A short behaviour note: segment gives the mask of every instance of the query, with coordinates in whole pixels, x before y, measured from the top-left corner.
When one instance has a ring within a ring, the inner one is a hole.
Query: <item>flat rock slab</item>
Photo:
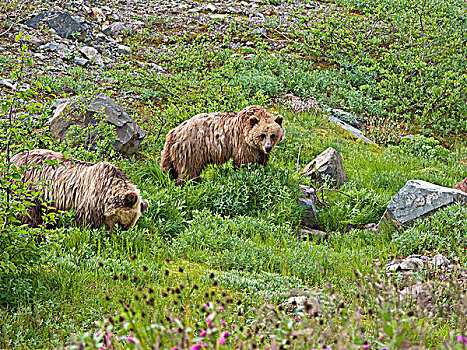
[[[415,220],[425,218],[431,215],[438,210],[446,206],[451,205],[456,203],[467,204],[467,193],[455,189],[443,187],[420,180],[409,180],[406,184],[394,197],[389,203],[385,212],[381,220],[380,224],[392,224],[397,230],[402,230],[411,226]]]
[[[362,140],[366,143],[374,143],[373,141],[364,136],[362,131],[351,125],[343,121],[342,119],[348,120],[349,122],[359,126],[359,127],[363,126],[354,116],[349,113],[339,109],[328,108],[324,111],[330,114],[325,116],[331,121],[336,123],[343,129],[351,133],[355,137]]]
[[[79,21],[73,18],[70,14],[66,12],[62,12],[46,11],[46,12],[37,14],[31,18],[24,22],[25,25],[33,28],[38,28],[42,22],[47,23],[50,29],[54,29],[59,36],[69,39],[78,34],[78,39],[84,39],[87,31],[86,27],[82,25]]]
[[[63,12],[56,15],[48,19],[47,23],[49,27],[55,30],[59,36],[69,39],[78,34],[78,38],[83,40],[86,35],[86,28],[73,18],[69,13]]]

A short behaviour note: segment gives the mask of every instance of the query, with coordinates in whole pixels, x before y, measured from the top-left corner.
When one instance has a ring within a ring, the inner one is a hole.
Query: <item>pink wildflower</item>
[[[202,331],[199,335],[201,337],[205,337],[207,334],[207,330]]]
[[[220,322],[221,320],[221,325],[224,327],[226,327],[226,323],[221,317]]]
[[[225,345],[226,343],[225,339],[229,337],[230,335],[230,333],[226,331],[222,333],[221,332],[220,339],[220,344]]]
[[[106,347],[107,349],[111,349],[111,335],[109,331],[107,329],[106,334]]]
[[[139,343],[138,339],[134,338],[135,337],[122,336],[122,339],[128,341],[129,343],[138,344],[139,344]]]
[[[467,344],[467,337],[461,336],[463,335],[458,335],[457,340],[458,342],[462,343],[464,342],[466,346]]]

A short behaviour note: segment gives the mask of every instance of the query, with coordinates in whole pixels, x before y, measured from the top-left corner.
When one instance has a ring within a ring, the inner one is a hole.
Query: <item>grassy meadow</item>
[[[29,204],[0,192],[0,349],[387,349],[465,349],[467,345],[467,300],[465,295],[467,236],[467,208],[460,206],[447,207],[430,219],[402,232],[373,232],[364,226],[379,221],[389,201],[410,179],[419,179],[450,188],[467,176],[466,154],[466,2],[461,0],[393,1],[336,0],[306,16],[301,9],[310,2],[262,1],[263,6],[289,4],[295,24],[285,28],[274,15],[267,18],[268,40],[255,34],[244,17],[227,23],[222,34],[213,35],[209,29],[194,36],[169,31],[170,17],[145,21],[142,29],[121,39],[134,53],[98,69],[75,66],[62,75],[53,76],[49,67],[36,63],[27,34],[16,32],[15,48],[0,55],[0,76],[28,86],[25,90],[1,90],[1,169],[9,169],[8,176],[19,176],[8,167],[8,156],[27,149],[48,148],[88,161],[106,160],[121,167],[151,205],[131,230],[112,234],[75,226],[72,212],[48,219],[56,222],[54,229],[24,227],[14,220]],[[179,186],[160,171],[159,162],[167,131],[198,113],[237,110],[256,103],[284,116],[285,140],[274,148],[268,167],[249,166],[234,170],[231,163],[205,168],[199,181]],[[112,129],[104,122],[84,130],[74,142],[53,142],[48,127],[51,101],[64,96],[90,96],[101,92],[116,100],[148,133],[136,155],[126,159],[112,151]],[[321,188],[314,180],[302,177],[299,170],[330,146],[341,154],[348,181],[336,191],[320,190],[316,225],[327,237],[304,239],[299,235],[302,210],[297,201],[300,184]],[[414,254],[432,256],[441,253],[458,268],[447,271],[420,270],[412,275],[387,275],[385,265],[392,260]],[[365,135],[377,142],[367,145],[326,119],[324,107],[343,108],[362,122]],[[323,107],[319,110],[297,111],[284,105],[276,96],[287,93],[316,101]],[[309,300],[293,312],[285,306],[286,299],[305,295]],[[255,47],[233,48],[228,44],[241,32]],[[425,292],[420,297],[404,297],[401,291],[409,285],[423,286]],[[92,148],[86,144],[87,137],[96,130],[104,135]],[[138,63],[162,65],[164,74]],[[270,40],[283,42],[283,48],[275,50]],[[8,183],[2,175],[0,182],[3,191]],[[0,12],[15,11],[7,6]],[[9,28],[5,19],[0,28]],[[412,140],[401,136],[415,135]]]

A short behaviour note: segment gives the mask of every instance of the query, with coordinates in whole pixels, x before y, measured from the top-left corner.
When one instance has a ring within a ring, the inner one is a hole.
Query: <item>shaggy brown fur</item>
[[[467,193],[467,178],[466,178],[461,181],[461,182],[454,186],[454,189],[457,189]]]
[[[57,210],[76,210],[76,220],[78,225],[87,224],[94,228],[100,228],[104,223],[106,230],[111,231],[118,225],[125,230],[133,226],[143,211],[149,207],[148,201],[142,200],[137,187],[127,180],[127,176],[117,167],[106,162],[90,163],[72,159],[66,159],[62,154],[50,150],[38,149],[14,155],[11,160],[17,167],[26,167],[21,180],[26,183],[31,182],[30,188],[41,190],[41,199],[35,198],[36,205],[30,209],[29,216],[22,219],[31,227],[36,227],[42,223],[42,208],[40,204],[42,200]]]
[[[284,139],[285,131],[282,125],[283,117],[270,114],[262,106],[249,106],[239,112],[225,113],[198,114],[167,133],[164,149],[162,153],[161,166],[162,170],[177,179],[177,184],[181,184],[184,180],[197,178],[205,166],[209,164],[222,164],[233,158],[234,167],[250,163],[256,163],[266,166],[271,152],[275,144]]]

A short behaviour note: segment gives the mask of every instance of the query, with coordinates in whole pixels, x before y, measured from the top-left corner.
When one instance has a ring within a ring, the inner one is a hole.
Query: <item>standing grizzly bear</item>
[[[271,152],[275,144],[284,139],[285,131],[282,126],[283,116],[275,116],[269,113],[262,106],[249,106],[238,112],[224,113],[198,114],[167,133],[164,149],[162,153],[161,166],[163,172],[177,179],[177,185],[182,184],[184,180],[197,178],[205,166],[209,164],[223,164],[233,157],[233,166],[237,167],[244,164],[255,163],[266,166]]]
[[[104,224],[107,231],[113,231],[116,225],[125,231],[135,224],[139,217],[149,206],[148,200],[142,200],[138,188],[127,180],[127,176],[117,167],[106,162],[90,163],[68,158],[61,154],[50,150],[38,149],[14,155],[11,160],[17,167],[26,167],[21,179],[32,190],[41,190],[40,198],[34,200],[36,205],[29,209],[29,216],[23,217],[23,222],[32,227],[42,224],[42,210],[41,201],[45,202],[56,210],[76,210],[76,221],[78,225],[86,224],[93,228],[99,228]]]

